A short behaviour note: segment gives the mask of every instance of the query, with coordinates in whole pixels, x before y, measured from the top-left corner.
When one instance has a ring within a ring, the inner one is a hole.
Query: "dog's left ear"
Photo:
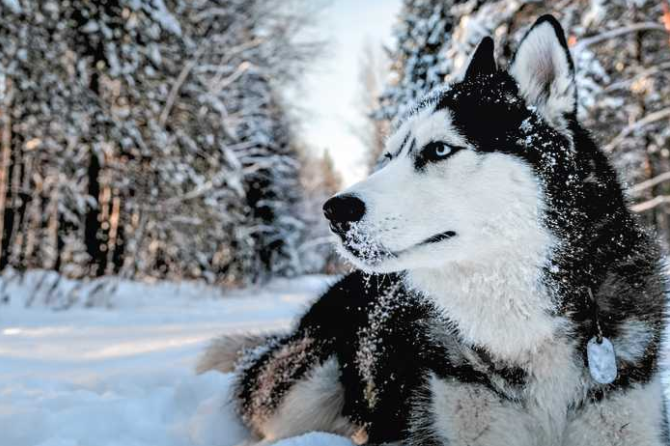
[[[553,16],[546,15],[539,18],[522,40],[510,66],[509,71],[519,85],[520,92],[530,106],[535,106],[548,122],[559,127],[565,127],[565,116],[576,113],[577,100],[574,69],[574,65],[569,51],[564,32],[560,24]]]

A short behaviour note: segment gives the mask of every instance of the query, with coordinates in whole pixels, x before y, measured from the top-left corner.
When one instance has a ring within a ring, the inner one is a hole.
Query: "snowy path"
[[[211,288],[168,285],[151,286],[127,283],[120,287],[112,301],[113,309],[71,309],[67,311],[55,311],[44,308],[24,309],[19,298],[0,308],[0,446],[233,446],[243,442],[247,434],[236,420],[228,403],[227,389],[232,377],[215,373],[196,376],[192,372],[195,359],[207,341],[217,334],[245,331],[267,331],[285,329],[291,321],[324,286],[324,277],[305,277],[294,281],[278,281],[265,288],[239,292],[222,299]],[[325,434],[313,434],[279,443],[283,446],[350,446],[350,441]]]

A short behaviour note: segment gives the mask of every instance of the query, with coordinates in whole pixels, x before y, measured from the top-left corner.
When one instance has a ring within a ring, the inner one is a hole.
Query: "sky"
[[[363,178],[366,173],[365,147],[354,131],[364,118],[361,109],[359,96],[362,88],[359,79],[361,68],[361,58],[366,45],[379,46],[393,44],[392,30],[402,0],[330,0],[317,17],[317,37],[328,42],[323,56],[316,61],[302,79],[297,80],[300,87],[299,92],[292,94],[289,100],[297,106],[302,138],[309,148],[320,154],[328,150],[346,186]]]

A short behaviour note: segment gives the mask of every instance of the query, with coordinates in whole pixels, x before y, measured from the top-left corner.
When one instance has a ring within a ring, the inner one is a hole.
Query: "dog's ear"
[[[519,85],[520,92],[530,106],[534,106],[551,123],[560,127],[565,127],[565,116],[575,114],[577,101],[574,69],[574,65],[569,51],[564,32],[560,24],[553,16],[545,15],[540,17],[526,34],[522,40],[510,66],[509,71]]]
[[[494,42],[492,38],[487,36],[482,39],[471,56],[464,74],[464,79],[474,78],[475,76],[485,74],[493,74],[496,70],[496,66],[494,52]]]

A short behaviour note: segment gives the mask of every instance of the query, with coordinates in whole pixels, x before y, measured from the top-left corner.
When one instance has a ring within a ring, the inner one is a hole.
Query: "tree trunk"
[[[104,254],[101,249],[101,241],[99,237],[100,225],[100,188],[99,177],[101,168],[98,156],[91,150],[87,172],[88,184],[88,195],[92,197],[96,202],[96,206],[89,206],[86,214],[85,221],[84,240],[87,252],[90,257],[90,267],[89,274],[93,277],[101,276],[104,272],[102,265],[102,258]]]
[[[4,95],[2,107],[0,110],[0,210],[0,269],[4,269],[7,263],[7,257],[6,247],[8,247],[8,234],[5,233],[6,228],[5,221],[7,202],[9,170],[11,159],[11,108],[12,86],[10,78],[6,78],[4,89]]]

